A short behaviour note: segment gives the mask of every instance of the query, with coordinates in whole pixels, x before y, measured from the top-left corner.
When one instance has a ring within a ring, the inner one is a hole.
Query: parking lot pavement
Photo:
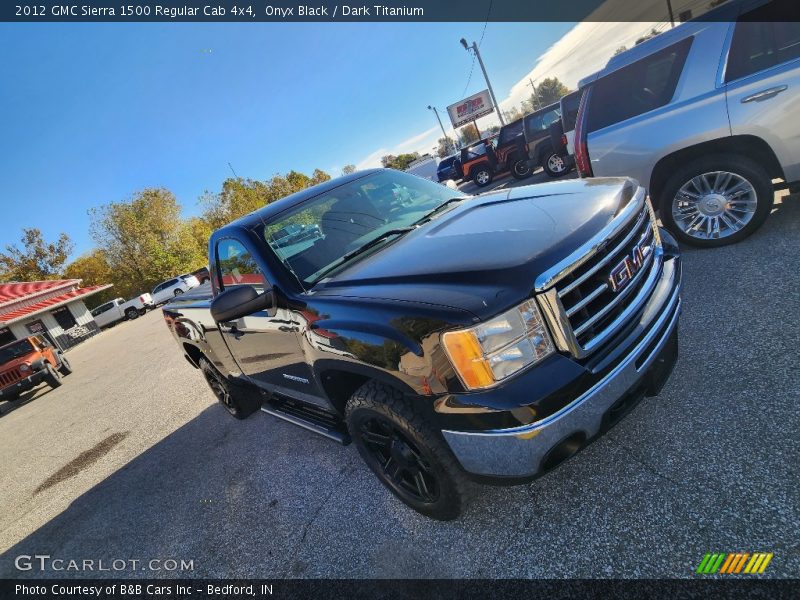
[[[483,188],[478,187],[472,180],[463,181],[458,184],[458,188],[465,193],[473,195],[493,191],[498,189],[511,188],[557,180],[550,177],[540,168],[528,178],[520,180],[516,179],[508,173],[503,174],[496,176],[491,183]],[[577,178],[577,171],[573,170],[561,178],[565,179]]]
[[[364,466],[352,445],[346,448],[259,412],[242,423],[228,417],[175,347],[157,311],[114,328],[69,352],[75,371],[58,390],[38,392],[35,399],[10,411],[4,403],[0,420],[0,576],[170,576],[188,573],[156,571],[21,573],[13,565],[18,554],[44,554],[67,559],[180,559],[193,561],[193,577],[691,577],[705,552],[774,552],[765,576],[800,577],[800,459],[796,437],[800,424],[798,249],[800,234],[800,198],[782,199],[761,231],[738,245],[707,251],[686,250],[679,363],[660,396],[643,400],[614,430],[550,474],[530,484],[511,488],[482,487],[461,519],[446,524],[425,519],[390,496]]]

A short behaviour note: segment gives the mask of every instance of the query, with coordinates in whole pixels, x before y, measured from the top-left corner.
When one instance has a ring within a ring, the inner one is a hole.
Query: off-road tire
[[[345,409],[347,425],[351,436],[362,458],[377,477],[396,497],[415,510],[428,517],[439,520],[452,520],[459,516],[468,499],[473,486],[460,466],[439,431],[432,427],[429,419],[397,390],[376,381],[370,381],[357,390],[348,401]],[[398,492],[382,469],[373,451],[369,449],[362,437],[361,426],[375,418],[384,419],[403,434],[424,460],[429,471],[435,478],[437,493],[434,502],[415,501]]]
[[[483,166],[479,166],[471,171],[471,177],[474,183],[479,187],[485,187],[492,183],[493,178],[493,174],[490,168]],[[485,176],[481,174],[485,172]]]
[[[44,368],[46,371],[45,379],[44,379],[49,386],[54,389],[60,387],[62,383],[60,375],[57,370],[52,367],[53,366],[46,362]]]
[[[518,180],[526,179],[532,175],[533,171],[528,160],[517,156],[512,156],[510,159],[510,171],[513,177]]]
[[[237,419],[242,420],[246,418],[255,412],[260,408],[261,403],[250,397],[245,393],[229,382],[213,367],[207,359],[201,358],[199,362],[199,366],[209,386],[219,402],[227,411],[232,416]]]
[[[667,181],[656,199],[662,223],[679,241],[689,245],[701,248],[717,247],[736,243],[749,236],[762,226],[770,213],[774,202],[774,190],[771,177],[760,164],[744,156],[736,154],[717,154],[698,158],[678,167]],[[684,232],[675,221],[672,208],[676,195],[683,185],[698,175],[716,171],[727,171],[735,174],[750,182],[756,193],[757,204],[755,213],[750,221],[740,230],[725,237],[714,239],[703,239],[694,237]]]
[[[541,155],[541,164],[543,169],[548,176],[552,178],[560,178],[567,174],[570,170],[566,163],[566,159],[552,150],[548,150]],[[551,158],[559,159],[563,165],[563,169],[559,170],[555,170],[551,167],[550,162]]]
[[[72,369],[71,365],[68,360],[63,355],[59,355],[58,358],[60,362],[58,369],[59,373],[63,376],[66,376],[72,373]]]

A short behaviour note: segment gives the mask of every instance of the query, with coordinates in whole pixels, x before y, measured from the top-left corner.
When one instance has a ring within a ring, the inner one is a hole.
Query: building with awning
[[[99,328],[84,303],[87,298],[113,286],[110,284],[81,287],[81,279],[4,283],[0,284],[0,346],[31,335],[42,335],[60,349],[66,350],[98,333]]]

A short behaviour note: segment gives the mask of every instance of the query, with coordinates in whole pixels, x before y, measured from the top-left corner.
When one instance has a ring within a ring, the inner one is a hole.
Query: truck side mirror
[[[212,300],[210,309],[212,317],[216,323],[229,322],[263,310],[268,310],[275,306],[275,296],[272,289],[259,293],[254,287],[247,285],[240,285],[224,291]]]

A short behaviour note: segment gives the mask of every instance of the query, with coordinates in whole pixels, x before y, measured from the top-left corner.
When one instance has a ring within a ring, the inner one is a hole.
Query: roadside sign
[[[476,120],[493,112],[494,109],[488,89],[477,93],[467,98],[447,107],[447,110],[454,128],[457,128]]]

